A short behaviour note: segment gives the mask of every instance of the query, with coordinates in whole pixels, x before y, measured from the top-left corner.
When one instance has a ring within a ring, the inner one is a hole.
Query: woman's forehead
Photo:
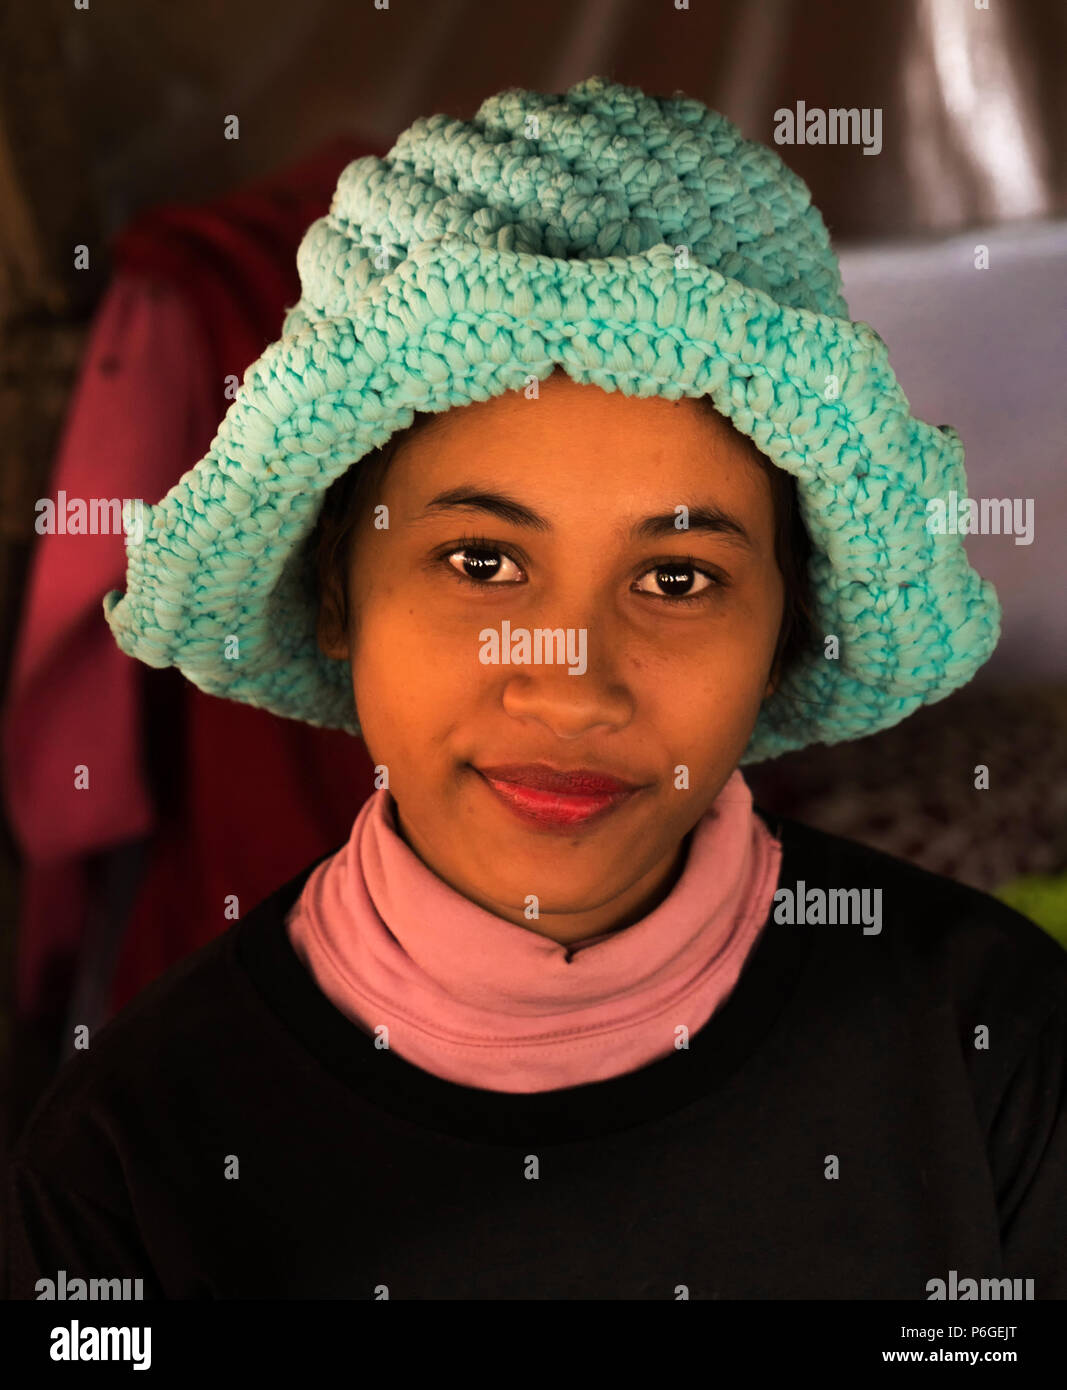
[[[541,383],[539,396],[530,399],[518,390],[426,417],[420,416],[397,448],[397,457],[410,451],[423,462],[428,455],[443,457],[472,446],[491,447],[493,460],[521,460],[535,450],[568,455],[611,452],[615,457],[632,457],[635,462],[658,460],[673,445],[685,445],[724,459],[760,461],[762,457],[748,438],[743,435],[704,398],[632,397],[563,378]]]

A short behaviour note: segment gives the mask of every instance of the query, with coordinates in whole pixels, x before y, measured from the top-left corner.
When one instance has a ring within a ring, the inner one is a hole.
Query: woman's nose
[[[565,628],[547,629],[505,628],[503,623],[499,655],[503,669],[502,702],[506,713],[517,719],[537,719],[560,738],[574,738],[596,731],[614,732],[628,725],[634,714],[634,698],[617,660],[607,646],[605,628]]]

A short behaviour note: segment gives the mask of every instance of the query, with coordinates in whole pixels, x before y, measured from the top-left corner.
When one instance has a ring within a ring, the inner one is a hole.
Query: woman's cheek
[[[393,594],[379,593],[380,601],[366,606],[360,630],[356,666],[358,682],[368,687],[373,683],[380,691],[391,690],[393,694],[418,692],[424,702],[437,704],[451,685],[470,690],[472,679],[485,669],[477,663],[479,623],[469,621],[460,623],[421,596],[397,589]]]

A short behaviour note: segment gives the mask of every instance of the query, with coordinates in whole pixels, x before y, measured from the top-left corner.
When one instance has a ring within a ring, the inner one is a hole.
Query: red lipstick
[[[510,764],[476,769],[496,795],[514,812],[530,825],[549,830],[569,830],[587,825],[608,815],[640,790],[639,786],[608,774],[585,768],[569,770],[553,768],[545,764]]]

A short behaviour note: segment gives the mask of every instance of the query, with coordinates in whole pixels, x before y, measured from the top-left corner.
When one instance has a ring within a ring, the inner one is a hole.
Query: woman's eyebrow
[[[718,535],[734,540],[750,549],[756,549],[751,537],[739,519],[714,504],[688,505],[688,525],[681,529],[676,524],[678,513],[674,510],[645,517],[631,525],[631,535],[637,539],[652,539],[692,532]],[[430,499],[417,521],[423,519],[431,513],[450,510],[480,510],[491,514],[510,524],[541,532],[551,531],[552,525],[547,519],[513,498],[497,492],[461,486],[443,492]]]

